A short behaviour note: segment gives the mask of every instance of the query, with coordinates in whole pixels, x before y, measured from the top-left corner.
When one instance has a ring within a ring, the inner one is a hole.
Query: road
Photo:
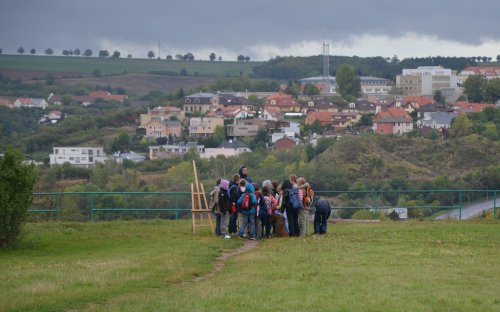
[[[481,214],[484,210],[488,210],[493,208],[493,204],[494,204],[493,200],[489,200],[491,201],[487,201],[469,205],[465,206],[465,204],[462,209],[462,220],[470,219]],[[453,219],[459,219],[460,214],[459,209],[450,209],[444,214],[437,217],[436,216],[436,220]],[[500,200],[496,200],[496,206],[498,210],[500,205]]]

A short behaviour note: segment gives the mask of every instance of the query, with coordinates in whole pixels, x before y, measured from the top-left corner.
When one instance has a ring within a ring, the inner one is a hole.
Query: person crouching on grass
[[[323,199],[319,199],[316,204],[315,206],[316,210],[314,218],[314,234],[326,234],[327,230],[327,221],[331,214],[331,206],[329,202],[327,200]]]

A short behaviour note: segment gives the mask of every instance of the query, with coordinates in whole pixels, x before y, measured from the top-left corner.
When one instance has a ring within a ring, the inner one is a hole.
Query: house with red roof
[[[455,103],[452,106],[453,110],[458,113],[462,112],[469,113],[474,113],[481,112],[486,108],[488,107],[495,108],[495,105],[493,104],[472,103],[471,103],[464,101],[460,101]]]
[[[475,66],[471,66],[466,68],[461,72],[461,75],[467,76],[472,75],[481,75],[487,78],[488,79],[500,78],[500,67],[489,67]]]
[[[300,112],[301,108],[300,104],[294,101],[291,95],[286,94],[281,92],[268,96],[266,99],[266,107],[274,107],[278,108],[281,112]]]
[[[279,109],[275,107],[268,106],[264,108],[260,117],[264,120],[267,121],[279,121],[284,119],[282,114]]]
[[[334,113],[332,112],[310,112],[306,115],[304,123],[306,125],[312,125],[315,121],[319,121],[319,122],[322,127],[327,126],[332,124],[332,117]]]
[[[225,119],[246,118],[251,115],[247,110],[241,106],[239,106],[233,105],[235,106],[231,106],[223,107],[225,106],[220,106],[216,109],[209,112],[204,116],[208,117],[222,117]]]
[[[0,106],[4,106],[9,108],[13,108],[14,106],[13,101],[11,99],[5,98],[0,98]]]
[[[413,130],[413,118],[404,110],[400,108],[388,108],[388,109],[377,114],[374,118],[373,124],[373,128],[374,132],[382,134],[401,134],[409,132]]]
[[[43,110],[47,109],[48,103],[44,100],[46,99],[38,98],[23,98],[21,97],[16,99],[14,103],[14,107],[19,108],[39,108]]]
[[[122,102],[126,99],[129,98],[125,95],[116,95],[106,91],[93,91],[95,92],[91,92],[88,96],[94,100],[94,101],[98,99],[108,100],[112,100],[120,102]]]

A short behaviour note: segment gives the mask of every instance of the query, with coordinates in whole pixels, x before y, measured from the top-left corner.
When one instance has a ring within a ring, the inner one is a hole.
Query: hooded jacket
[[[239,170],[239,174],[241,179],[245,179],[247,182],[251,184],[252,182],[251,178],[246,175],[243,174],[242,171],[243,168],[246,168],[246,166],[241,166]]]
[[[243,193],[238,200],[237,205],[239,207],[241,207],[241,203],[246,192],[250,192],[250,200],[251,208],[248,210],[240,210],[241,213],[245,215],[253,215],[256,213],[255,206],[257,203],[257,199],[255,195],[255,190],[252,184],[248,182],[245,186],[245,193]]]

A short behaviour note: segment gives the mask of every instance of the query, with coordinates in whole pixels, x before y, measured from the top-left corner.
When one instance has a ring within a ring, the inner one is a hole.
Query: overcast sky
[[[208,59],[210,53],[214,52],[225,60],[235,60],[237,55],[242,54],[254,60],[267,60],[278,55],[308,56],[321,54],[321,46],[323,39],[330,44],[330,55],[404,57],[447,56],[489,56],[495,58],[500,52],[500,0],[420,0],[416,1],[370,0],[245,0],[176,0],[121,0],[0,0],[0,46],[4,53],[14,54],[21,45],[27,51],[34,47],[38,54],[47,48],[52,48],[59,56],[62,49],[91,48],[96,56],[98,50],[120,51],[123,56],[131,53],[134,57],[145,57],[149,49],[158,54],[158,41],[161,42],[161,57],[192,52],[196,59]]]

